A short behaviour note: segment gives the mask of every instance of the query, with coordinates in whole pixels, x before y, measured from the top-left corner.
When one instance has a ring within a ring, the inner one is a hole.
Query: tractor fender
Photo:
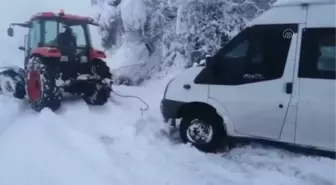
[[[89,53],[89,60],[92,61],[96,59],[105,59],[106,57],[106,56],[105,52],[99,50],[93,49],[91,49]]]
[[[61,57],[61,53],[59,49],[55,48],[45,47],[39,47],[41,48],[37,48],[32,51],[32,55],[39,55],[45,57]]]
[[[55,48],[45,47],[39,47],[41,48],[37,48],[32,51],[32,55],[39,55],[45,57],[55,57],[53,58],[61,57],[61,53],[59,49]],[[106,56],[105,52],[99,50],[93,49],[91,49],[89,53],[89,60],[100,59],[105,59],[106,57]]]

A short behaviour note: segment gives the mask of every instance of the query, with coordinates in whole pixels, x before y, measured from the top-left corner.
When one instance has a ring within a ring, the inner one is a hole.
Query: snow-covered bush
[[[187,68],[204,58],[206,54],[213,54],[245,26],[246,22],[252,19],[268,9],[275,0],[109,0],[91,0],[93,5],[100,8],[96,18],[100,23],[100,28],[102,36],[103,47],[114,52],[116,56],[120,56],[114,59],[123,65],[129,65],[136,64],[136,69],[124,70],[123,78],[130,77],[127,81],[131,81],[135,80],[140,82],[150,77],[154,74],[173,66],[183,68]],[[118,52],[123,52],[123,57],[118,54]],[[125,53],[126,50],[135,52]],[[141,69],[137,66],[142,63]]]

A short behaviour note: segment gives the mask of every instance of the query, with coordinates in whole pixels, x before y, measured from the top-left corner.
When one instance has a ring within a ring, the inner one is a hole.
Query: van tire
[[[208,111],[197,111],[197,113],[194,112],[183,115],[179,129],[181,138],[184,143],[190,143],[196,148],[201,151],[208,153],[213,153],[217,151],[223,144],[223,140],[227,138],[222,119],[216,112]],[[195,132],[200,132],[200,131],[206,134],[202,137],[204,138],[197,141],[197,137],[201,137],[201,135],[197,135],[197,133],[195,137]]]

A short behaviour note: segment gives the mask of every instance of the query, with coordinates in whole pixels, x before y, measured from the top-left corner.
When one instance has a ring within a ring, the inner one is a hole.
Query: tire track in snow
[[[62,116],[56,115],[52,115],[56,120],[52,123],[48,123],[43,127],[44,135],[49,138],[49,141],[57,146],[61,147],[65,154],[70,157],[70,156],[76,161],[80,163],[85,165],[90,171],[106,181],[110,181],[112,174],[109,169],[104,166],[113,166],[110,164],[109,157],[105,150],[105,146],[96,138],[91,134],[89,134],[73,127],[68,122],[66,118],[65,120]],[[53,113],[49,112],[50,115],[45,119],[48,119]]]
[[[15,121],[15,120],[19,118],[22,113],[23,113],[26,106],[24,101],[15,99],[14,98],[0,95],[0,138],[7,131],[8,131]]]
[[[58,115],[45,108],[41,113],[33,114],[29,113],[21,115],[0,142],[0,176],[0,184],[20,184],[19,182],[26,178],[23,182],[27,184],[44,184],[36,179],[44,179],[46,184],[56,184],[69,185],[75,184],[90,185],[94,184],[109,185],[113,174],[109,169],[110,164],[108,155],[106,154],[105,147],[100,141],[91,136],[74,129],[68,124],[69,120],[62,119],[62,115]],[[117,184],[121,184],[115,178],[113,179]],[[17,174],[14,179],[12,174]]]
[[[121,91],[131,95],[135,93],[150,103],[151,107],[146,116],[140,117],[139,107],[141,103],[131,99],[116,98],[120,104],[109,103],[101,107],[88,106],[82,101],[74,101],[64,102],[62,110],[55,113],[45,109],[40,113],[36,113],[30,109],[19,113],[20,117],[14,121],[13,125],[0,142],[0,184],[10,184],[15,185],[30,184],[71,185],[75,184],[88,185],[97,184],[101,185],[114,184],[122,185],[139,184],[198,184],[259,185],[280,184],[315,185],[335,185],[334,172],[334,160],[302,157],[295,155],[291,155],[287,152],[281,153],[282,150],[249,147],[235,149],[224,155],[205,154],[182,144],[173,144],[163,137],[158,135],[162,122],[159,116],[158,102],[161,95],[148,93],[152,89],[117,87]],[[113,141],[107,148],[100,140],[100,136],[108,136]]]

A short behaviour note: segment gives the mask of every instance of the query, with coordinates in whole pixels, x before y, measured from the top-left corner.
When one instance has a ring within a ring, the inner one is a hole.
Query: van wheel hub
[[[192,120],[190,125],[187,130],[187,137],[190,142],[198,144],[205,144],[210,142],[213,136],[213,129],[212,127],[201,120],[197,119],[193,119],[195,120]]]

